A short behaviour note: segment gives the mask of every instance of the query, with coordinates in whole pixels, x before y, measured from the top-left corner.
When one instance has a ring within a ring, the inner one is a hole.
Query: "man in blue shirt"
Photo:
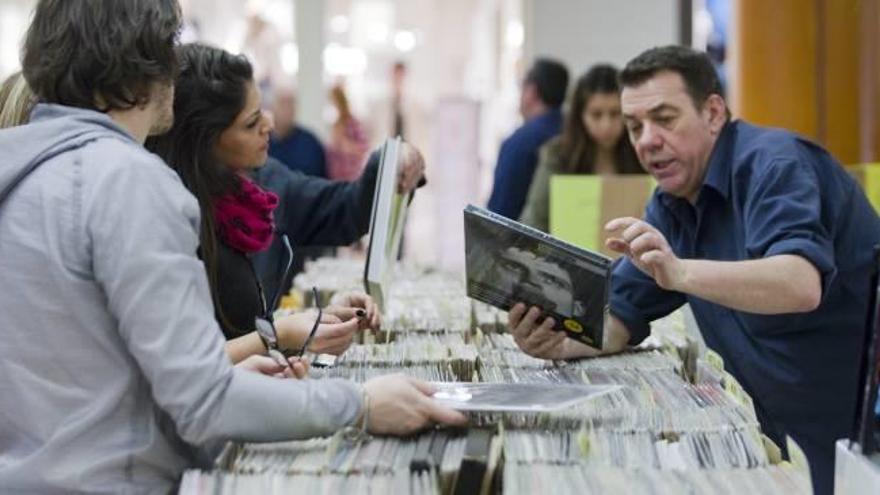
[[[564,65],[554,60],[539,58],[535,62],[525,77],[521,93],[520,112],[526,122],[502,143],[495,170],[493,190],[488,203],[489,210],[515,220],[519,218],[530,186],[538,158],[538,150],[548,140],[561,132],[562,116],[560,108],[564,100],[568,81],[568,72]]]
[[[622,108],[630,138],[644,168],[657,180],[659,186],[646,210],[645,219],[617,218],[605,227],[614,233],[607,246],[624,254],[613,273],[605,350],[616,350],[641,341],[649,334],[649,322],[689,302],[708,346],[723,356],[727,369],[753,398],[762,429],[781,446],[785,435],[791,436],[808,456],[815,493],[833,492],[834,440],[847,437],[854,417],[859,357],[869,299],[873,246],[880,241],[880,221],[858,185],[824,149],[791,133],[731,120],[708,57],[681,46],[650,49],[632,60],[622,72]],[[512,310],[509,324],[520,346],[530,354],[561,358],[595,355],[598,351],[551,332],[552,322],[537,324],[538,312],[520,305]]]
[[[295,96],[292,89],[282,87],[277,89],[274,98],[273,112],[275,119],[275,129],[270,138],[268,154],[278,160],[290,169],[311,176],[327,178],[325,151],[320,141],[313,133],[297,124],[295,117]]]

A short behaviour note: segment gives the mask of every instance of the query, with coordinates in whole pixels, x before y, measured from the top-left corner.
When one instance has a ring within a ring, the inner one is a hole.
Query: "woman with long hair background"
[[[618,70],[610,65],[600,64],[592,67],[579,78],[571,94],[571,98],[562,133],[541,148],[538,163],[521,218],[522,222],[544,231],[549,231],[550,177],[557,174],[620,174],[643,173],[631,144],[625,133],[620,103],[620,89],[617,78]]]

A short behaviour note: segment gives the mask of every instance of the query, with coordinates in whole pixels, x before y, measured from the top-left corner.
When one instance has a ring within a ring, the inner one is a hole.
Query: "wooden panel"
[[[736,29],[732,48],[736,61],[733,82],[734,115],[760,125],[783,127],[815,139],[818,130],[816,65],[817,33],[817,4],[811,0],[740,0],[736,3]]]
[[[856,163],[860,161],[859,138],[859,49],[860,39],[859,24],[860,4],[865,4],[864,0],[823,0],[824,4],[822,9],[823,17],[820,22],[824,33],[822,37],[823,43],[819,69],[824,79],[822,96],[824,100],[819,117],[824,131],[820,137],[825,147],[843,163]]]

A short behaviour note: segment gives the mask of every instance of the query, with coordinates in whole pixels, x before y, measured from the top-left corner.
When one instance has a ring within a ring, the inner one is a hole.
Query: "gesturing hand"
[[[626,255],[636,267],[649,276],[663,289],[674,290],[681,286],[686,276],[685,266],[672,250],[663,234],[645,221],[631,217],[621,217],[606,223],[605,230],[615,234],[606,241],[606,245],[609,249]]]

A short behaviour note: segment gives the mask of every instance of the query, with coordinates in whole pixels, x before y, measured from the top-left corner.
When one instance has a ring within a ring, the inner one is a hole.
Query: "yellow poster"
[[[600,241],[602,190],[601,177],[586,175],[553,175],[550,180],[550,211],[549,216],[550,234],[580,247],[595,250],[600,250]]]
[[[869,200],[874,207],[876,211],[880,212],[880,163],[864,164],[864,186],[866,194]]]

